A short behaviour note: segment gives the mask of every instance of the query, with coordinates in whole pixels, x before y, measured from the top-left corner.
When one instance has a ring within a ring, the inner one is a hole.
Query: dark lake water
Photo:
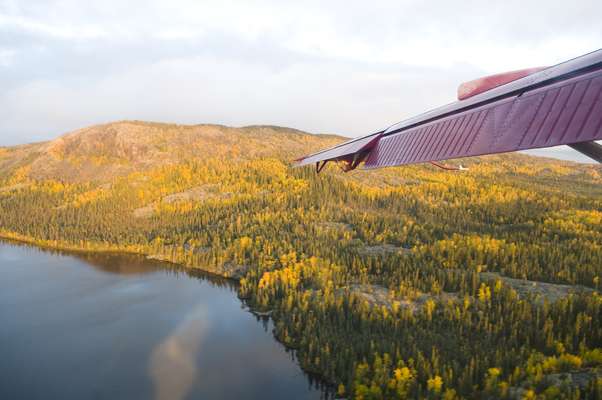
[[[322,394],[301,371],[289,352],[273,338],[271,323],[253,315],[236,296],[236,287],[228,281],[193,275],[136,256],[97,254],[62,254],[29,246],[0,241],[0,399],[319,399]]]

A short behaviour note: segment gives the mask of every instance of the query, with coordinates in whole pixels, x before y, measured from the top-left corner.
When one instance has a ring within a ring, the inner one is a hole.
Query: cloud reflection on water
[[[198,368],[196,361],[202,339],[207,331],[208,325],[207,310],[205,306],[201,304],[194,308],[172,333],[154,348],[151,354],[149,366],[149,373],[155,388],[155,400],[176,400],[185,398],[189,393],[198,376]]]

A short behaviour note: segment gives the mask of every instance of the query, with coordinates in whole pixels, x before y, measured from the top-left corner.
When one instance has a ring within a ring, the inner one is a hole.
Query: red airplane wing
[[[602,147],[593,141],[602,139],[602,49],[551,67],[517,71],[480,79],[461,86],[458,95],[463,99],[401,122],[381,131],[342,144],[302,158],[296,161],[301,165],[331,161],[343,161],[351,170],[364,161],[364,168],[375,168],[426,162],[434,162],[449,159],[563,145],[568,145],[602,163]]]

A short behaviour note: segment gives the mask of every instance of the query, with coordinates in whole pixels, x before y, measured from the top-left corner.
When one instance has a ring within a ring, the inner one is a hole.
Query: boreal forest
[[[266,126],[235,128],[212,125],[183,126],[129,121],[86,128],[47,142],[0,149],[0,236],[48,247],[75,250],[132,252],[239,280],[238,296],[259,313],[273,319],[275,337],[294,352],[301,367],[329,388],[330,396],[351,399],[602,399],[602,167],[538,158],[522,154],[500,155],[461,160],[468,171],[446,171],[426,165],[344,173],[331,164],[318,176],[313,168],[293,168],[292,159],[342,141],[339,136],[307,134],[296,130]]]

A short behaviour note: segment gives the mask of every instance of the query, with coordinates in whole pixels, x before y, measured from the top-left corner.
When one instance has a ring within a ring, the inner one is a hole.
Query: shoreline
[[[63,251],[69,253],[76,253],[83,254],[87,253],[108,254],[113,254],[117,255],[121,254],[136,255],[143,257],[150,262],[152,261],[169,264],[187,271],[197,271],[218,278],[227,280],[233,283],[240,284],[240,279],[233,277],[224,275],[199,267],[191,266],[181,263],[159,258],[150,258],[150,254],[134,249],[135,246],[123,247],[117,246],[89,248],[83,248],[65,242],[42,240],[36,239],[29,236],[23,235],[8,231],[0,230],[0,240],[12,241],[18,243],[31,245],[43,249],[48,250]]]

